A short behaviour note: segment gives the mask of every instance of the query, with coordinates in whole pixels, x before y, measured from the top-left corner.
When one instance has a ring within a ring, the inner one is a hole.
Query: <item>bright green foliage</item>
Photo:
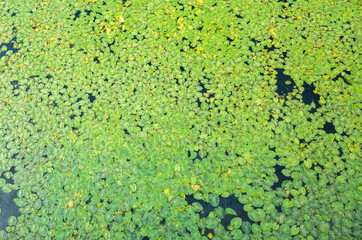
[[[361,200],[361,74],[359,33],[360,1],[257,1],[209,1],[205,0],[179,1],[53,0],[30,0],[26,1],[0,1],[0,43],[13,43],[14,51],[5,46],[0,49],[0,172],[15,182],[9,184],[0,178],[0,186],[4,194],[19,189],[16,201],[22,214],[17,218],[11,217],[7,228],[0,231],[0,239],[125,239],[209,239],[204,233],[205,228],[214,230],[213,239],[346,239],[361,237],[359,204]],[[219,207],[219,196],[236,195],[244,205],[242,214],[225,205],[200,219],[206,210],[200,203],[187,204],[186,194]],[[284,99],[277,94],[277,70],[281,68],[295,81],[296,88]],[[312,114],[313,102],[310,106],[302,102],[303,83],[314,84],[320,107]],[[277,179],[273,171],[276,165],[285,166],[283,174],[291,178],[278,189],[271,189]],[[326,133],[322,127],[327,123],[333,123],[336,133]],[[225,230],[221,224],[222,217],[233,216]]]

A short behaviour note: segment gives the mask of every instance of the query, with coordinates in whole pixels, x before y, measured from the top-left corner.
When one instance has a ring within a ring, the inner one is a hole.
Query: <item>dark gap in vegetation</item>
[[[143,131],[143,127],[139,125],[136,126],[138,127],[142,130],[140,131]]]
[[[240,217],[242,220],[247,222],[254,223],[249,217],[247,212],[244,209],[244,204],[241,203],[235,195],[229,195],[231,196],[225,198],[220,196],[219,199],[219,206],[223,207],[224,209],[229,208],[233,209],[237,214],[237,216],[229,215],[225,215],[225,216],[221,221],[222,224],[227,231],[227,228],[230,224],[231,220],[235,217]]]
[[[86,15],[89,15],[94,11],[90,10],[83,10],[88,14]],[[101,15],[103,14],[96,12]]]
[[[177,2],[177,4],[179,7],[176,7],[177,8],[177,10],[181,10],[181,11],[184,11],[185,8],[184,8],[184,5],[182,3],[179,2]],[[181,7],[181,8],[180,8]]]
[[[277,48],[273,45],[270,46],[272,47],[269,47],[266,45],[264,45],[264,49],[268,51],[269,52],[273,51]],[[271,41],[272,43],[274,41],[273,37],[269,37],[269,38]]]
[[[343,156],[343,152],[341,147],[338,148],[339,154],[338,156],[341,157]],[[345,162],[345,159],[343,159],[341,160]]]
[[[1,43],[0,46],[0,50],[4,45],[6,48],[6,50],[4,51],[0,51],[0,58],[7,55],[7,52],[10,51],[13,53],[17,53],[19,50],[18,48],[14,48],[14,42],[17,42],[17,38],[15,37],[13,37],[9,42],[5,43]]]
[[[321,106],[319,103],[320,95],[319,95],[315,93],[314,94],[315,88],[313,85],[309,85],[308,83],[304,82],[303,85],[304,90],[302,94],[302,100],[304,104],[306,104],[310,105],[313,103],[315,104],[315,108],[312,108],[310,112],[313,113],[317,112],[316,111],[316,109],[320,108]]]
[[[278,95],[283,95],[284,97],[288,96],[288,94],[293,92],[293,90],[296,86],[296,85],[293,79],[289,76],[284,74],[284,69],[276,68],[278,69],[274,69],[277,71],[277,77],[276,75],[277,81],[277,89],[276,91]]]
[[[185,199],[189,206],[196,202],[200,204],[203,208],[203,210],[199,213],[200,219],[203,218],[207,218],[207,217],[211,211],[213,211],[215,207],[214,207],[209,203],[203,200],[199,200],[195,199],[193,195],[186,195],[186,197]]]
[[[203,83],[199,80],[199,86],[202,88],[199,92],[203,94],[206,93],[207,93],[207,89],[205,88],[205,84]],[[206,78],[205,76],[204,78]]]
[[[81,11],[79,9],[74,15],[73,21],[75,21],[80,15]]]
[[[206,153],[206,156],[202,157],[201,158],[200,151],[201,150],[196,150],[198,151],[191,151],[193,152],[188,151],[188,157],[191,158],[192,162],[193,160],[193,164],[196,160],[199,160],[201,162],[203,158],[206,158],[207,157],[208,153]]]
[[[19,153],[16,153],[12,155],[11,158],[13,159],[17,159],[19,155]],[[20,158],[20,157],[19,156],[19,158]]]
[[[31,118],[28,122],[32,124],[32,125],[36,125],[31,121],[34,119]]]
[[[237,216],[229,215],[225,215],[221,220],[221,224],[225,229],[226,231],[230,231],[226,228],[230,225],[231,220],[235,217],[237,217],[241,218],[243,222],[248,222],[252,224],[255,223],[249,218],[248,214],[243,208],[244,204],[241,203],[235,195],[229,195],[231,196],[225,198],[220,196],[219,197],[219,202],[218,206],[214,207],[209,203],[203,200],[199,200],[195,199],[193,195],[186,195],[186,200],[189,206],[196,202],[200,204],[202,204],[201,205],[203,209],[202,211],[198,213],[200,217],[200,219],[205,218],[207,218],[210,213],[210,212],[215,211],[216,208],[220,207],[224,209],[229,208],[233,209],[237,214]],[[206,230],[205,228],[205,234],[206,236],[209,232],[206,233],[207,228]]]
[[[253,38],[249,39],[254,43],[250,45],[252,46],[249,46],[249,51],[252,52],[256,52],[259,50],[256,48],[260,46],[260,41]]]
[[[282,211],[282,205],[275,205],[275,208],[277,212],[281,213]]]
[[[345,132],[344,132],[340,135],[343,136],[350,137],[350,135]]]
[[[230,43],[232,43],[234,40],[229,37],[228,36],[226,40]]]
[[[288,19],[290,17],[288,16],[284,16],[278,15],[278,18],[284,19]]]
[[[15,17],[18,12],[15,13],[14,11],[11,15],[11,17]],[[10,9],[9,10],[8,8],[7,13],[10,13]]]
[[[13,90],[19,89],[18,81],[16,80],[12,81],[11,82],[12,87],[13,85]]]
[[[282,187],[283,182],[288,180],[292,181],[293,179],[290,177],[285,176],[282,172],[285,168],[286,170],[285,166],[281,166],[277,164],[273,167],[275,169],[275,173],[278,178],[278,182],[275,182],[271,187],[272,190],[278,190],[276,189]],[[279,159],[278,155],[276,158]]]
[[[332,133],[332,134],[337,133],[335,128],[334,124],[330,122],[326,122],[323,127],[323,129],[327,134]]]
[[[8,221],[9,217],[14,216],[19,218],[20,214],[19,208],[14,201],[14,198],[17,198],[17,194],[18,190],[14,190],[9,193],[4,193],[1,187],[0,189],[0,207],[1,211],[0,216],[0,230],[5,230],[8,225]]]
[[[349,81],[348,83],[348,79],[347,81],[344,76],[346,75],[350,76],[351,74],[351,72],[346,70],[343,70],[342,72],[337,75],[337,76],[332,79],[332,81],[336,82],[337,81],[341,80],[339,79],[343,80],[344,83],[348,85],[352,85]]]
[[[325,169],[324,166],[323,167],[320,163],[316,162],[313,164],[312,165],[310,169],[311,170],[316,172],[316,178],[317,182],[320,181],[320,172],[321,172]]]
[[[12,166],[8,171],[4,171],[0,177],[1,178],[5,179],[7,185],[8,184],[14,184],[14,181],[12,177],[17,171],[16,171],[14,166]]]
[[[84,197],[84,200],[87,199],[85,202],[85,204],[87,204],[91,203],[92,197],[93,197],[91,193],[88,193],[88,195]]]
[[[196,48],[196,44],[189,42],[188,47],[193,50]]]
[[[56,101],[57,100],[53,101],[52,107],[53,106],[54,107],[58,107],[58,105]]]
[[[108,43],[107,41],[107,45],[109,49],[110,53],[114,54],[114,52],[111,48],[113,45],[114,47],[115,41],[114,39],[112,43]]]
[[[212,229],[205,228],[204,231],[204,232],[203,236],[207,236],[210,232],[211,233],[213,237],[215,234],[214,230]]]
[[[277,68],[279,69],[274,69],[278,72],[276,78],[277,76],[277,91],[276,91],[278,95],[284,98],[288,96],[296,87],[296,85],[293,79],[289,76],[284,74],[284,69],[281,69]],[[302,100],[304,104],[308,104],[308,105],[312,104],[313,101],[316,107],[312,108],[311,113],[317,112],[315,111],[322,106],[318,102],[320,97],[318,94],[314,93],[315,87],[312,85],[307,84],[309,83],[304,82],[303,85],[304,90],[301,95],[302,95]]]
[[[201,102],[198,98],[196,101],[197,105],[198,103],[198,108],[201,108]]]
[[[208,95],[207,93],[205,97],[209,99],[209,100],[215,97],[215,93],[209,93]],[[217,104],[214,105],[217,106]]]
[[[88,98],[92,104],[96,98],[90,93],[87,94],[89,95]]]

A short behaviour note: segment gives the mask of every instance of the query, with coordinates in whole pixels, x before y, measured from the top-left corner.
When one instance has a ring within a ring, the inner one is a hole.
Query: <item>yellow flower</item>
[[[191,188],[195,191],[199,190],[200,189],[200,185],[196,184],[192,185],[191,184]]]
[[[69,200],[71,201],[67,202],[65,208],[70,207],[72,208],[75,207],[74,201],[73,200]]]

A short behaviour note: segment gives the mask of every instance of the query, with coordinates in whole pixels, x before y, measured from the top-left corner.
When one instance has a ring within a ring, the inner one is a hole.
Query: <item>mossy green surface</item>
[[[19,191],[15,202],[20,208],[20,216],[9,219],[8,227],[0,232],[0,239],[143,239],[292,239],[357,239],[361,237],[360,217],[361,185],[361,126],[360,1],[219,1],[215,0],[175,1],[123,1],[71,0],[32,1],[0,1],[0,43],[12,42],[14,51],[2,46],[0,62],[0,173],[14,180],[12,184],[0,182],[3,192]],[[203,208],[199,203],[188,204],[186,196],[192,196],[218,207],[220,197],[236,196],[251,222],[246,222],[231,208],[217,208],[204,218],[199,218]],[[277,69],[284,69],[296,87],[287,97],[281,97],[277,92]],[[304,104],[302,94],[306,83],[315,87],[314,93],[320,95],[318,103]],[[283,174],[289,178],[277,189],[272,185],[279,180],[274,173],[276,165],[285,167]],[[223,216],[234,216],[226,230],[221,223]],[[330,134],[323,129],[328,123],[336,129]],[[205,229],[212,229],[213,233],[206,234]],[[9,173],[13,167],[17,173]]]

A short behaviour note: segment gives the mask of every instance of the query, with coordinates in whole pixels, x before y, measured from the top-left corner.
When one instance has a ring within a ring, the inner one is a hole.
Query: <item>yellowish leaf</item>
[[[125,20],[122,16],[118,16],[117,18],[116,16],[116,20],[121,23],[124,23],[125,21]]]
[[[71,201],[67,202],[65,208],[70,207],[72,208],[75,207],[74,201],[73,200],[69,200]]]
[[[178,17],[177,23],[181,24],[183,20],[183,19],[182,15],[179,19]]]
[[[168,195],[170,190],[171,190],[170,187],[166,187],[164,190],[164,193]]]
[[[273,36],[277,36],[277,35],[274,30],[274,28],[270,28],[272,29],[269,29],[269,31]]]
[[[191,184],[191,188],[195,191],[199,190],[200,189],[200,185],[196,184],[192,185]]]

